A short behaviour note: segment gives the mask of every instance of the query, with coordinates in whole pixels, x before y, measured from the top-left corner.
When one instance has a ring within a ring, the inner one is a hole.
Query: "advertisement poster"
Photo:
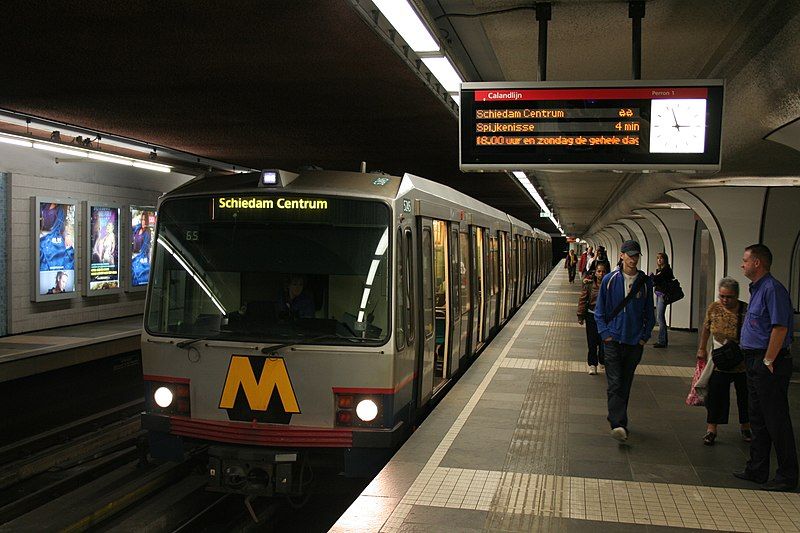
[[[75,266],[75,224],[76,206],[72,204],[67,204],[44,202],[38,202],[39,232],[39,263],[38,267],[39,279],[39,295],[46,295],[62,294],[75,292],[76,273]]]
[[[155,235],[156,211],[154,207],[140,207],[130,206],[131,220],[131,236],[130,251],[131,255],[130,268],[131,288],[146,286],[149,280],[152,246]]]
[[[91,253],[91,259],[89,269],[89,292],[100,291],[119,288],[119,208],[102,206],[89,205],[89,246]]]

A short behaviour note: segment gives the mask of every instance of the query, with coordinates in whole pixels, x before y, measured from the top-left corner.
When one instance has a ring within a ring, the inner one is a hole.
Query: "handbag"
[[[712,350],[712,359],[714,364],[719,370],[726,371],[731,371],[745,360],[738,342],[731,340],[719,347]],[[737,317],[737,340],[741,334],[743,307],[741,303]]]
[[[696,386],[707,365],[706,360],[704,359],[697,359],[695,371],[693,376],[689,393],[685,401],[686,405],[691,406],[701,406],[705,405],[705,396],[698,393]]]
[[[664,299],[666,304],[671,304],[680,300],[684,298],[684,293],[680,285],[679,281],[674,277],[673,279],[667,282],[665,286],[666,291],[664,295]]]

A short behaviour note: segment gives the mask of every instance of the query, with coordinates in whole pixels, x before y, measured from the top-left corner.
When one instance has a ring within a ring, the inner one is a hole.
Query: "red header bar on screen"
[[[674,98],[684,99],[689,98],[708,98],[708,87],[662,87],[654,88],[587,88],[565,89],[509,89],[481,90],[475,91],[474,101],[530,101],[553,100],[609,100],[613,99],[628,100],[640,100]]]

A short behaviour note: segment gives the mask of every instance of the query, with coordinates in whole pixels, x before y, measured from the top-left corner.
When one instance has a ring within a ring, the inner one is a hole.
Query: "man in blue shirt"
[[[778,464],[775,478],[762,487],[766,490],[777,491],[790,491],[796,488],[798,481],[798,461],[788,402],[788,388],[792,370],[792,362],[789,348],[792,342],[793,320],[793,310],[788,292],[785,287],[770,274],[772,255],[768,247],[761,244],[754,244],[745,249],[741,267],[746,277],[751,280],[750,289],[751,298],[740,335],[740,344],[745,357],[749,396],[749,411],[753,436],[751,444],[750,457],[744,470],[733,474],[738,478],[761,483],[767,482],[770,470],[770,452],[774,443]]]
[[[638,242],[629,240],[623,243],[620,256],[621,266],[608,274],[602,280],[596,303],[595,318],[599,334],[605,344],[605,367],[607,379],[608,419],[613,437],[621,442],[626,441],[628,436],[627,406],[635,370],[642,357],[643,347],[650,338],[655,321],[652,280],[637,268],[641,252]]]

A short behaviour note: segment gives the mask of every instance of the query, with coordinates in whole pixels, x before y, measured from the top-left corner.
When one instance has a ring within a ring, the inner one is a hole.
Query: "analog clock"
[[[650,153],[703,153],[705,148],[706,116],[706,99],[652,99],[651,104],[650,141]]]

